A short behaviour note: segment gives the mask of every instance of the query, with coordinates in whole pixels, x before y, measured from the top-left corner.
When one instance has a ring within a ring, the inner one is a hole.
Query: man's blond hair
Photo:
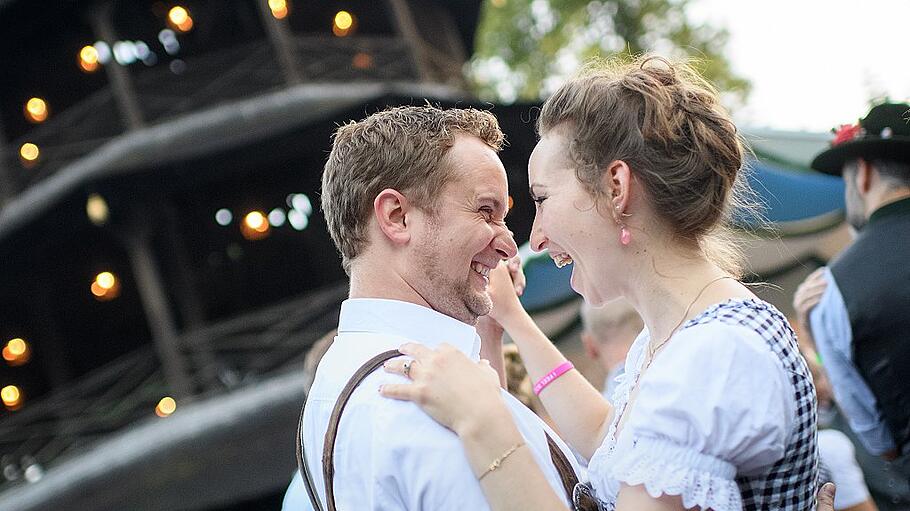
[[[334,134],[332,149],[324,169],[321,202],[329,232],[341,255],[344,269],[349,275],[352,261],[364,251],[367,241],[367,229],[375,197],[384,189],[391,188],[405,195],[412,204],[434,214],[438,195],[453,178],[452,166],[443,160],[458,134],[474,135],[498,153],[504,142],[504,136],[495,117],[490,112],[473,109],[442,109],[428,105],[389,108],[356,122],[352,121],[339,127]]]

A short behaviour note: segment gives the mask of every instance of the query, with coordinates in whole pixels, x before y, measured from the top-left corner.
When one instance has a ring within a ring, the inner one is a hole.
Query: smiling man
[[[504,138],[493,114],[471,109],[442,109],[426,106],[393,108],[338,128],[323,177],[322,206],[331,236],[340,251],[344,267],[350,278],[350,293],[341,310],[337,337],[318,367],[302,419],[303,456],[321,507],[327,508],[326,482],[331,484],[338,509],[422,510],[488,509],[476,474],[472,472],[458,438],[410,403],[383,399],[378,392],[379,385],[405,381],[399,376],[380,371],[371,372],[352,392],[339,422],[333,450],[323,455],[334,407],[347,384],[365,362],[404,343],[417,342],[434,348],[444,341],[479,361],[482,342],[475,324],[492,309],[488,274],[499,262],[516,256],[517,247],[503,219],[507,213],[508,187],[506,173],[497,155]],[[503,391],[525,440],[557,493],[564,496],[567,483],[552,463],[551,448],[564,472],[576,467],[564,458],[569,449],[528,409]],[[310,508],[302,478],[297,474],[285,498],[285,509]],[[485,338],[487,352],[499,355],[501,337]],[[327,459],[334,463],[334,474],[322,464]]]

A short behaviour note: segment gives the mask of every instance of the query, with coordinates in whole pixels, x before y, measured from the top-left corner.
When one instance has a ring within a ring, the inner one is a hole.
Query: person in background
[[[858,124],[840,126],[829,149],[819,154],[812,162],[812,169],[832,175],[842,175],[845,183],[846,220],[858,235],[853,243],[827,266],[810,275],[796,292],[795,303],[806,349],[817,351],[833,390],[834,397],[854,433],[869,452],[890,461],[905,479],[910,479],[910,320],[910,182],[910,104],[886,103],[873,107]]]
[[[319,363],[332,343],[338,329],[333,329],[314,342],[307,351],[303,362],[304,393],[309,394],[315,377],[315,373]],[[288,488],[285,493],[282,505],[282,510],[307,511],[313,510],[310,501],[297,470],[295,470]]]
[[[583,329],[581,337],[587,355],[598,362],[606,373],[602,395],[610,401],[617,384],[617,379],[624,371],[626,355],[644,326],[640,316],[625,299],[618,299],[599,307],[590,306],[587,302],[582,304],[580,313]]]
[[[854,446],[849,438],[843,433],[834,429],[825,429],[818,432],[819,456],[832,481],[837,485],[838,491],[834,503],[835,511],[879,511],[871,496],[865,481],[863,472],[857,461]]]

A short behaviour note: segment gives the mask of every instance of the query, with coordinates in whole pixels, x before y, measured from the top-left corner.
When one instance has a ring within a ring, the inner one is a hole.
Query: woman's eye
[[[532,197],[532,199],[537,205],[541,205],[547,198],[547,197],[540,196],[542,197]]]

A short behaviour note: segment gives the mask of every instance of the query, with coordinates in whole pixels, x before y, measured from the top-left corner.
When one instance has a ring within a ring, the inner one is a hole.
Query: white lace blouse
[[[640,334],[627,355],[626,369],[612,397],[616,412],[603,443],[590,460],[589,476],[599,498],[614,505],[621,485],[643,485],[651,496],[681,495],[684,506],[723,511],[742,510],[740,491],[734,479],[738,476],[759,473],[782,458],[795,423],[796,404],[790,379],[781,362],[761,336],[747,327],[714,321],[697,324],[690,320],[655,357],[639,383],[640,390],[616,439],[617,423],[642,370],[649,338],[646,330]]]

